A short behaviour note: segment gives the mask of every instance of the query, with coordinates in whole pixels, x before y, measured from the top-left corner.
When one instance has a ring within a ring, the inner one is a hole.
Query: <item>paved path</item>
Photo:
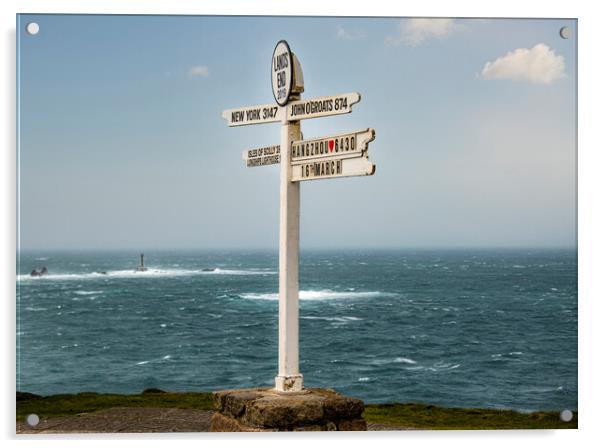
[[[208,432],[212,411],[169,408],[133,408],[114,408],[96,412],[81,414],[73,416],[57,417],[42,420],[36,427],[30,427],[26,422],[17,422],[17,434],[79,433],[145,433],[160,432],[164,433],[173,432]],[[407,428],[395,428],[377,424],[368,424],[368,431],[382,431],[406,429]]]
[[[212,411],[169,408],[113,408],[107,410],[73,416],[57,417],[42,420],[37,426],[32,428],[26,422],[17,422],[17,434],[60,433],[135,433],[158,432],[207,432],[209,428]]]

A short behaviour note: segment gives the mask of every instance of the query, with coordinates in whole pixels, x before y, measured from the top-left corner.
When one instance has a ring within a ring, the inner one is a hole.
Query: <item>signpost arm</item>
[[[303,378],[299,371],[299,240],[300,182],[291,182],[292,174],[292,167],[290,161],[292,141],[301,139],[300,121],[288,121],[285,114],[281,130],[280,197],[280,232],[279,255],[279,368],[278,375],[275,379],[275,387],[277,391],[288,392],[297,392],[303,390]]]

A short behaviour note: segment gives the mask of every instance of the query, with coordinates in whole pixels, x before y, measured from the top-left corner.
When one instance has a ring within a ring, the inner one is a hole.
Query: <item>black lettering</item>
[[[295,104],[292,106],[292,110],[291,115],[294,116],[299,115],[303,115],[305,112],[305,105],[303,104]]]
[[[274,118],[275,118],[277,108],[273,107],[268,107],[270,108],[264,108],[263,111],[263,119]]]
[[[289,63],[288,53],[282,53],[284,54],[277,55],[274,57],[273,62],[273,67],[275,72],[283,69],[288,67]]]
[[[246,120],[249,121],[259,120],[260,119],[260,115],[261,109],[251,109],[246,111]]]

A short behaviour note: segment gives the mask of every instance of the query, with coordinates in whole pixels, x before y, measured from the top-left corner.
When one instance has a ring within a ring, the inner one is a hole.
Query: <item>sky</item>
[[[306,98],[358,91],[362,98],[351,114],[303,121],[301,127],[306,139],[368,128],[377,130],[368,152],[377,169],[374,176],[311,181],[301,184],[301,248],[375,248],[576,247],[576,59],[577,25],[575,20],[269,17],[21,15],[18,23],[19,177],[19,243],[22,250],[81,249],[95,248],[112,249],[274,249],[278,248],[279,166],[246,168],[241,156],[243,150],[280,143],[279,123],[230,128],[220,115],[225,109],[273,102],[269,69],[273,47],[285,38],[302,65]],[[27,35],[24,26],[33,20],[41,26],[38,35]],[[572,32],[567,40],[558,33],[564,25]]]

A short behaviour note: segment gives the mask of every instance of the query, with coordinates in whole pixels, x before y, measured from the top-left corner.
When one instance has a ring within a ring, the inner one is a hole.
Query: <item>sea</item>
[[[300,252],[300,368],[306,387],[328,387],[370,403],[411,402],[448,406],[511,409],[522,411],[577,409],[578,328],[577,250],[526,249],[446,250],[324,250]],[[134,251],[21,252],[18,257],[17,288],[17,390],[43,395],[85,392],[136,394],[150,387],[170,391],[205,391],[273,385],[278,363],[278,253],[274,251],[146,251],[144,261],[148,271],[136,272],[140,254]],[[29,272],[46,266],[49,275],[33,278]]]

